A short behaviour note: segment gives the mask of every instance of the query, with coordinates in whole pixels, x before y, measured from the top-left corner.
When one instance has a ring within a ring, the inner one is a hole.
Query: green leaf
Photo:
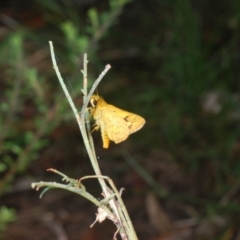
[[[7,167],[6,163],[1,162],[0,165],[0,172],[4,172],[7,168]]]
[[[7,223],[15,221],[16,217],[16,214],[14,209],[8,208],[6,206],[2,206],[0,209],[0,233],[6,229],[6,227]]]
[[[40,197],[41,199],[45,193],[53,187],[47,187],[41,192]]]
[[[91,8],[90,10],[89,8],[88,14],[89,20],[90,18],[91,24],[93,29],[92,29],[94,33],[98,28],[99,26],[99,20],[98,13],[95,8]]]

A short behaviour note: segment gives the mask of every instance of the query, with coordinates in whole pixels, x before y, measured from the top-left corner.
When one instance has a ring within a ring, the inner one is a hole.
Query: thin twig
[[[125,223],[125,222],[129,225],[124,227],[131,228],[133,228],[133,226],[128,214],[128,213],[122,200],[121,195],[117,189],[114,183],[111,178],[107,177],[109,176],[105,176],[99,175],[101,176],[95,175],[91,175],[93,176],[87,176],[83,177],[78,181],[81,182],[83,180],[93,178],[99,178],[106,179],[109,183],[114,193],[115,193],[119,203],[123,211],[124,215],[123,217],[123,214],[121,219],[125,218],[126,221],[122,221]],[[137,239],[137,237],[134,230],[133,236],[134,235],[132,239]],[[112,197],[111,195],[110,197]]]
[[[100,184],[105,198],[110,200],[108,202],[111,210],[108,210],[110,218],[115,224],[118,229],[123,240],[128,239],[137,240],[137,237],[127,212],[123,202],[120,195],[115,186],[110,178],[102,176],[98,163],[96,156],[95,151],[91,137],[90,131],[90,127],[86,127],[85,123],[89,124],[89,116],[87,111],[87,107],[91,97],[100,82],[111,66],[107,64],[103,72],[102,72],[94,83],[88,95],[86,97],[87,91],[87,58],[84,54],[84,67],[82,71],[83,75],[83,86],[84,100],[80,116],[62,79],[61,74],[56,63],[52,42],[49,41],[53,66],[56,72],[58,78],[66,96],[74,113],[78,123],[80,130],[82,134],[84,143],[90,159],[92,165],[95,173]],[[112,193],[107,186],[105,180],[108,181],[117,197],[117,202],[114,196],[112,199]],[[92,195],[86,192],[84,188],[80,188],[79,195],[83,194],[87,198]],[[68,190],[75,192],[76,188],[75,187],[68,186]],[[55,184],[53,185],[60,188],[64,188],[64,186]],[[94,199],[90,198],[92,201]]]
[[[93,93],[104,76],[110,68],[110,64],[106,66],[104,71],[100,74],[98,78],[93,85],[87,97],[86,98],[81,111],[81,118],[74,104],[68,91],[62,78],[56,62],[53,46],[52,42],[50,40],[49,42],[50,46],[50,50],[53,64],[53,68],[54,68],[60,83],[68,100],[71,107],[77,120],[79,127],[83,137],[84,143],[90,159],[91,163],[96,174],[97,175],[101,175],[101,172],[97,162],[96,156],[93,152],[95,151],[90,147],[87,131],[86,133],[85,119],[85,115],[90,98]],[[105,179],[98,178],[98,180],[106,197],[110,195],[106,184],[104,180]],[[121,221],[118,211],[117,207],[112,199],[111,201],[110,199],[109,203],[113,211],[116,215],[120,223]],[[83,72],[84,78],[84,90],[86,93],[87,79],[86,77],[87,75],[84,71],[86,71],[86,64],[84,64],[85,68]]]
[[[107,65],[106,65],[104,70],[99,76],[94,83],[90,91],[89,92],[88,97],[87,95],[86,100],[83,105],[81,113],[82,111],[84,115],[84,113],[86,110],[86,109],[91,97],[95,91],[98,85],[104,76],[111,67],[109,64]]]
[[[76,109],[71,97],[69,93],[63,80],[60,72],[57,65],[54,52],[53,45],[51,41],[49,41],[50,47],[51,56],[53,64],[53,67],[57,75],[59,81],[67,98],[72,109],[76,118],[79,119],[79,115],[77,109]],[[80,128],[81,126],[83,124],[80,124]]]
[[[37,190],[38,190],[43,187],[57,188],[67,190],[82,196],[90,201],[98,207],[102,208],[103,209],[111,216],[112,214],[106,206],[102,204],[102,202],[97,199],[89,193],[83,188],[79,188],[71,185],[62,184],[54,182],[46,182],[40,181],[42,182],[33,182],[31,185],[31,187]]]

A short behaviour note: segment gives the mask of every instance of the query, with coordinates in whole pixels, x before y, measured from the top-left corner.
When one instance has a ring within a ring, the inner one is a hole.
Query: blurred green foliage
[[[14,209],[11,209],[4,206],[1,206],[0,209],[0,238],[3,235],[4,231],[6,228],[7,224],[14,221],[16,217],[16,214]]]
[[[35,49],[36,45],[42,42],[36,40],[36,34],[23,29],[20,29],[8,34],[0,47],[0,60],[2,72],[2,87],[4,90],[1,96],[2,100],[0,105],[1,113],[0,125],[5,127],[1,127],[0,146],[1,158],[0,171],[5,174],[0,183],[1,194],[10,186],[9,184],[14,178],[17,173],[25,170],[29,163],[39,157],[39,153],[42,148],[48,144],[48,139],[44,138],[64,119],[72,119],[73,117],[67,102],[62,101],[63,96],[61,91],[56,91],[56,81],[53,85],[50,80],[54,75],[54,70],[50,73],[42,72],[33,64],[35,57],[37,62],[39,52],[41,61],[46,55],[45,49]],[[81,91],[79,78],[80,74],[80,65],[77,64],[79,56],[88,51],[91,56],[96,58],[96,54],[98,42],[119,15],[123,7],[128,1],[116,0],[111,0],[110,8],[105,13],[99,13],[96,9],[92,8],[88,11],[87,17],[90,22],[80,29],[76,24],[76,12],[74,11],[71,18],[67,19],[62,19],[55,31],[61,30],[59,38],[64,37],[64,41],[60,40],[56,41],[56,49],[61,42],[60,48],[64,47],[63,53],[66,65],[62,66],[63,70],[67,66],[67,72],[71,72],[72,78],[76,78],[78,81],[76,89],[72,83],[71,85],[74,89],[75,96],[80,95]],[[48,11],[52,11],[61,15],[62,13],[58,5],[51,1],[40,1]],[[48,65],[53,66],[49,60]],[[46,30],[46,36],[50,33]],[[48,42],[42,43],[46,46]],[[54,95],[50,93],[54,91]]]
[[[31,32],[22,28],[8,34],[0,46],[0,57],[2,81],[0,86],[5,90],[1,95],[0,109],[2,117],[0,121],[1,130],[0,143],[0,172],[5,172],[5,177],[0,183],[5,189],[18,173],[25,170],[30,162],[39,157],[40,150],[49,143],[47,135],[63,121],[71,121],[73,115],[56,80],[49,57],[48,40],[53,40],[57,56],[60,60],[60,70],[69,78],[75,99],[81,94],[81,80],[82,54],[87,51],[90,61],[89,79],[91,83],[101,71],[105,63],[110,63],[113,68],[100,85],[99,92],[109,102],[124,109],[135,112],[145,117],[147,121],[146,126],[136,135],[131,136],[135,151],[142,154],[142,164],[148,166],[144,159],[149,152],[161,149],[170,154],[183,171],[185,180],[189,179],[195,188],[194,195],[219,200],[237,185],[240,174],[239,122],[240,118],[239,105],[240,101],[239,86],[240,69],[239,65],[240,27],[240,6],[239,1],[220,2],[216,4],[210,1],[197,2],[186,0],[160,1],[126,1],[114,0],[78,11],[72,6],[61,6],[54,1],[42,0],[37,2],[42,7],[47,25],[44,30]],[[239,203],[239,195],[229,199],[225,202]],[[192,188],[186,188],[184,193],[191,196]],[[38,60],[47,62],[46,66],[38,66]],[[205,209],[207,213],[214,207],[210,204]],[[181,187],[175,191],[182,191]]]

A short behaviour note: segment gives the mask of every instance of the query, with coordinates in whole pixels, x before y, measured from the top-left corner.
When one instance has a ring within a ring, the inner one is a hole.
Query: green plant
[[[100,167],[97,159],[93,141],[91,134],[91,130],[89,122],[90,117],[87,111],[87,107],[91,97],[103,77],[110,68],[110,64],[106,66],[104,71],[100,74],[98,78],[94,83],[88,94],[88,88],[87,65],[88,61],[86,55],[84,57],[84,67],[82,71],[83,77],[83,86],[82,91],[84,94],[84,99],[81,114],[79,114],[64,83],[56,63],[52,42],[50,42],[51,54],[54,68],[58,77],[60,83],[72,109],[78,123],[83,139],[85,147],[94,171],[96,175],[90,176],[85,176],[78,180],[71,179],[65,175],[53,169],[49,170],[62,176],[67,183],[66,185],[57,183],[48,183],[46,182],[32,183],[32,187],[38,189],[42,187],[46,187],[42,194],[51,188],[59,188],[71,191],[84,197],[93,203],[98,207],[98,211],[95,222],[89,227],[92,227],[97,221],[101,223],[103,221],[107,218],[111,220],[115,224],[117,229],[112,239],[116,239],[117,234],[119,233],[122,239],[137,240],[137,237],[127,211],[121,197],[122,190],[118,191],[110,178],[102,175]],[[100,201],[88,192],[82,183],[82,181],[91,178],[97,178],[102,190],[102,194],[104,198]],[[110,189],[107,184],[107,182],[110,186]]]
[[[16,216],[15,210],[14,209],[8,208],[5,206],[1,206],[0,209],[0,237],[4,234],[4,230],[6,229],[8,223],[13,222],[15,220]]]

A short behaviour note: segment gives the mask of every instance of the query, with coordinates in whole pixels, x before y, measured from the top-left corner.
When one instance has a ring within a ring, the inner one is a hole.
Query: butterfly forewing
[[[126,140],[130,133],[129,130],[128,126],[125,120],[120,116],[112,109],[107,109],[102,111],[102,120],[101,118],[102,123],[100,123],[100,126],[104,126],[103,127],[106,131],[110,140],[116,142],[114,143],[119,143],[125,140]]]

